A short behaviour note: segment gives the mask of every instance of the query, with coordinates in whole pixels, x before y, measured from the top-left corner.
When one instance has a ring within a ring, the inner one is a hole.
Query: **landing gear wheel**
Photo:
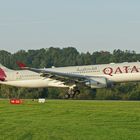
[[[76,95],[79,95],[80,94],[80,90],[77,90],[76,93]]]
[[[65,99],[69,99],[70,98],[70,94],[65,94],[64,97]]]
[[[75,96],[80,94],[80,91],[79,91],[77,86],[75,85],[74,84],[71,88],[70,86],[64,98],[66,99],[73,98],[71,99],[75,98]]]
[[[75,91],[73,94],[72,93],[70,97],[73,98],[75,97],[76,93]]]
[[[81,93],[79,92],[81,91],[77,90],[73,92],[75,93],[73,95],[72,93],[72,98],[74,98]]]

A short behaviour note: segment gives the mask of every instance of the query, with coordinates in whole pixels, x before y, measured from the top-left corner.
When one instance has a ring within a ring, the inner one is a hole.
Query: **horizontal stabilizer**
[[[18,66],[22,69],[26,67],[26,65],[24,63],[20,62],[16,62]]]

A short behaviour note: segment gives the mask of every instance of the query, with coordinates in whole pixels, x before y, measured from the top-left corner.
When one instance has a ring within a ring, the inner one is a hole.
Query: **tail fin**
[[[5,72],[5,71],[9,70],[1,64],[0,65],[0,81],[5,81],[5,80],[7,76]]]
[[[0,65],[0,81],[5,81],[7,77],[8,72],[10,72],[15,71],[10,69],[9,69],[1,64]]]
[[[4,71],[4,70],[0,68],[0,81],[5,81],[5,79],[7,76]]]

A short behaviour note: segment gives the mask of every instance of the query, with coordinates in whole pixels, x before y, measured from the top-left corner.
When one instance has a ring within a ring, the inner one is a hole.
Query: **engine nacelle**
[[[109,85],[114,85],[110,83],[112,82],[109,82],[106,78],[102,77],[93,77],[95,78],[90,78],[89,81],[88,80],[85,84],[89,87],[94,89],[99,88],[103,88],[112,87]]]

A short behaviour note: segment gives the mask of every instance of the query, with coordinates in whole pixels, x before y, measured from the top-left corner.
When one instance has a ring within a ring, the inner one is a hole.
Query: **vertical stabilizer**
[[[8,72],[14,71],[10,69],[9,69],[1,64],[0,65],[0,81],[5,81],[7,77]]]

